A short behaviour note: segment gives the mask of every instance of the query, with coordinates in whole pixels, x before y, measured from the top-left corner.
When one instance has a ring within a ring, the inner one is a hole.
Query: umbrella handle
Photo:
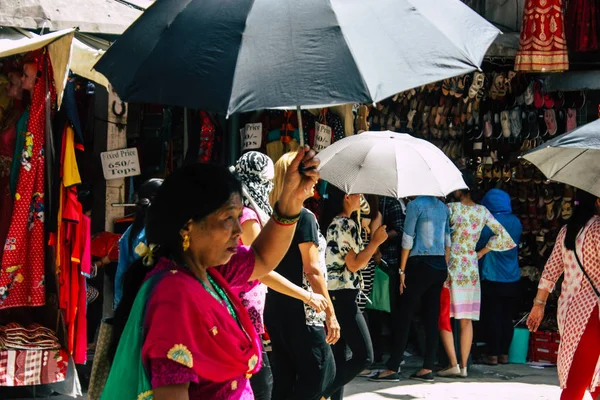
[[[297,114],[298,126],[300,138],[300,147],[304,147],[305,143],[304,142],[304,138],[303,125],[301,113],[301,107],[299,104],[297,107]]]

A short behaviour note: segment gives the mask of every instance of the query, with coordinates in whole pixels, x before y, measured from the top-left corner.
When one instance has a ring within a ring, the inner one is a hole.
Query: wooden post
[[[109,87],[108,96],[108,109],[107,118],[108,122],[107,131],[107,151],[122,149],[127,147],[127,138],[126,134],[127,120],[127,104],[121,101],[115,91]],[[125,179],[106,180],[105,213],[105,230],[109,232],[113,232],[114,220],[124,217],[125,208],[121,207],[112,207],[113,203],[125,203]]]

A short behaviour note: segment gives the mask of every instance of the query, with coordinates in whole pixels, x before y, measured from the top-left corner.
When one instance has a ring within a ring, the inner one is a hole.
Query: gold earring
[[[190,246],[190,240],[189,235],[185,235],[183,238],[183,240],[182,247],[184,252],[188,250]]]

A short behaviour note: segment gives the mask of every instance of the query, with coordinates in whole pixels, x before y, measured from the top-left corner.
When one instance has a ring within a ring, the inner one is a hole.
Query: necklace
[[[211,276],[207,273],[207,278],[215,290],[215,291],[211,290],[202,280],[198,279],[207,292],[220,303],[225,305],[227,308],[229,313],[235,320],[239,322],[237,315],[233,306],[227,295],[222,288],[218,286]]]

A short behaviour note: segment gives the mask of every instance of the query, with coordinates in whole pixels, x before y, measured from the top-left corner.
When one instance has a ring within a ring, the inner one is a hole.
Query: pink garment
[[[232,287],[238,293],[243,305],[248,311],[250,317],[259,335],[265,333],[263,319],[265,303],[266,299],[267,287],[258,280],[254,280],[244,284],[240,287]],[[244,207],[240,222],[242,225],[247,221],[251,220],[256,221],[259,225],[261,224],[257,213],[249,207]]]
[[[80,263],[80,273],[78,274],[79,284],[78,303],[77,310],[75,334],[75,346],[73,352],[73,359],[76,364],[85,364],[87,360],[87,287],[86,278],[83,274],[89,275],[91,270],[91,222],[89,217],[83,214],[81,218],[79,231],[80,237],[80,244],[82,247],[82,251]]]
[[[600,302],[588,280],[584,275],[572,251],[566,250],[564,246],[566,227],[562,228],[557,238],[555,247],[546,265],[539,284],[540,289],[552,291],[560,276],[564,275],[561,295],[558,302],[558,309],[557,318],[561,341],[559,350],[557,367],[561,388],[565,388],[575,353],[581,338],[594,309]],[[576,246],[579,257],[591,279],[597,284],[600,280],[600,217],[596,216],[587,223],[583,231],[578,237]],[[599,358],[592,383],[591,392],[600,386],[600,358]]]
[[[240,302],[236,299],[231,287],[239,287],[248,280],[254,270],[255,258],[251,248],[241,246],[227,265],[209,269],[209,273],[216,282],[229,295],[237,314],[237,320],[230,315],[225,305],[212,297],[202,286],[189,270],[163,258],[159,261],[152,274],[170,271],[155,287],[146,307],[145,326],[146,335],[142,352],[142,358],[149,372],[153,387],[190,382],[189,400],[209,399],[220,400],[250,400],[254,398],[247,376],[251,373],[256,373],[261,363],[260,343],[257,334],[251,331],[253,326]],[[168,325],[165,321],[174,322]]]

